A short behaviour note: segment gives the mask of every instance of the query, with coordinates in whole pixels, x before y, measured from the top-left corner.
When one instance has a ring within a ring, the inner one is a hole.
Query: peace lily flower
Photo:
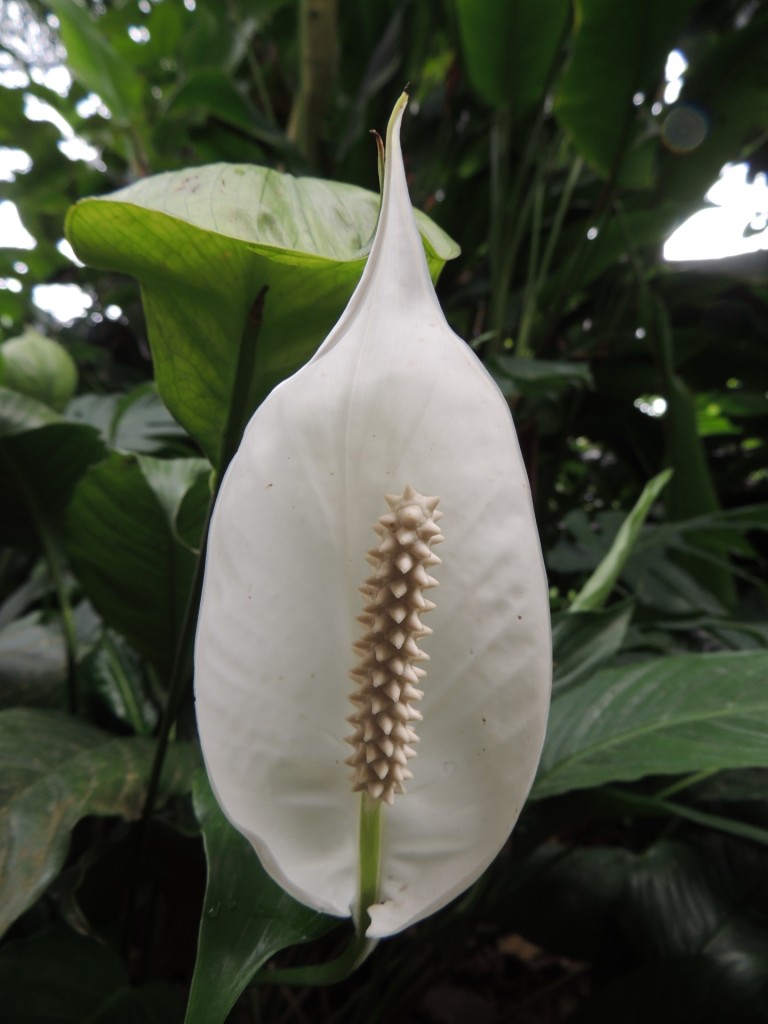
[[[196,700],[202,748],[213,788],[226,815],[253,845],[268,873],[297,899],[323,912],[352,917],[370,939],[392,934],[444,906],[478,878],[504,844],[532,783],[543,740],[550,690],[550,649],[547,589],[527,481],[507,403],[474,354],[448,327],[434,293],[408,194],[399,139],[405,96],[397,104],[387,132],[382,209],[372,250],[359,285],[337,325],[309,363],[272,393],[256,412],[222,484],[211,526],[196,652]]]

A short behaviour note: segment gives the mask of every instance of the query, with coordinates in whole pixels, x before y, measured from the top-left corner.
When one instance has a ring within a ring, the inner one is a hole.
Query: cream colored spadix
[[[358,707],[348,718],[356,730],[347,740],[355,749],[346,762],[354,769],[354,789],[391,805],[396,793],[405,793],[404,781],[413,777],[407,766],[408,759],[417,755],[410,745],[419,741],[417,733],[409,722],[422,719],[421,713],[411,705],[425,696],[414,684],[427,674],[416,663],[429,658],[416,644],[433,631],[422,623],[420,616],[436,607],[422,592],[438,583],[425,569],[441,563],[430,547],[443,539],[436,524],[442,514],[436,508],[440,498],[420,495],[409,484],[401,496],[386,496],[390,511],[381,516],[375,528],[381,542],[367,554],[374,571],[360,588],[365,598],[365,611],[358,619],[365,628],[364,637],[354,645],[362,660],[349,674],[357,686],[350,700]]]
[[[299,900],[325,912],[361,920],[359,820],[380,807],[381,840],[378,891],[369,911],[369,938],[395,933],[451,901],[477,878],[504,844],[533,781],[545,730],[551,669],[547,590],[527,482],[507,404],[473,352],[448,327],[433,291],[408,195],[399,141],[404,98],[400,99],[388,130],[380,225],[363,276],[340,321],[308,365],[274,391],[253,416],[220,491],[211,526],[196,652],[196,699],[201,742],[213,788],[227,817],[251,841],[270,874]],[[440,560],[431,550],[441,533]]]

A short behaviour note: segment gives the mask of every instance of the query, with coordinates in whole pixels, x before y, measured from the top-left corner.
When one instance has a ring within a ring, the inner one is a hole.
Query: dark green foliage
[[[0,770],[0,1022],[148,1022],[187,1023],[461,1021],[753,1024],[768,1020],[767,594],[768,292],[765,253],[705,265],[664,263],[662,241],[697,207],[723,165],[749,159],[752,174],[766,170],[768,5],[762,1],[464,0],[338,4],[317,0],[325,43],[313,63],[308,3],[290,0],[151,0],[38,0],[17,5],[21,29],[0,6],[0,58],[32,76],[24,88],[0,87],[0,146],[24,149],[33,165],[2,187],[38,243],[34,250],[0,248],[0,294]],[[344,925],[295,903],[265,874],[247,842],[223,818],[199,768],[191,695],[191,654],[209,501],[250,415],[266,393],[312,355],[358,281],[377,214],[376,151],[367,131],[382,128],[406,81],[413,96],[403,135],[407,168],[431,264],[449,321],[483,358],[511,406],[527,465],[552,589],[555,682],[550,730],[533,795],[508,846],[477,885],[443,912],[382,945],[347,979]],[[33,286],[77,282],[93,300],[87,315],[62,325],[32,303]],[[24,95],[48,102],[99,155],[89,162],[65,157],[55,125],[27,117]],[[221,182],[269,194],[270,217],[252,224],[220,201]],[[678,46],[690,62],[678,103],[663,104],[665,57]],[[67,96],[55,94],[31,68],[65,60],[74,80]],[[76,267],[58,249],[65,231],[87,267]],[[93,92],[110,108],[109,119],[79,105]],[[36,38],[37,58],[18,40]]]

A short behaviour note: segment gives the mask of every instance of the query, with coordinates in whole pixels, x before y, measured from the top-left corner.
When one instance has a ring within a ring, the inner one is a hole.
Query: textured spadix
[[[388,131],[382,209],[374,245],[359,286],[336,327],[309,363],[270,395],[254,416],[222,485],[212,523],[196,651],[196,693],[201,742],[211,781],[226,815],[252,842],[268,871],[299,900],[334,915],[352,914],[358,890],[358,820],[361,799],[349,779],[349,679],[359,662],[361,585],[370,571],[365,561],[389,495],[403,495],[407,486],[437,499],[442,512],[439,581],[429,619],[428,676],[420,704],[418,757],[404,793],[383,809],[379,902],[370,908],[369,937],[388,935],[440,908],[473,882],[496,855],[514,824],[532,782],[543,739],[549,697],[550,653],[547,592],[526,477],[506,402],[471,350],[449,329],[435,297],[409,200],[398,139],[405,100],[399,102]]]

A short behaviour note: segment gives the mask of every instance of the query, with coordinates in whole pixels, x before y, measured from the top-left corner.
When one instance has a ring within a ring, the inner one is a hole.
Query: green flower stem
[[[355,918],[355,925],[358,936],[364,936],[369,922],[368,908],[378,901],[378,895],[380,875],[381,845],[382,826],[381,821],[382,802],[373,799],[365,790],[361,795],[359,830],[359,887],[358,900]]]

